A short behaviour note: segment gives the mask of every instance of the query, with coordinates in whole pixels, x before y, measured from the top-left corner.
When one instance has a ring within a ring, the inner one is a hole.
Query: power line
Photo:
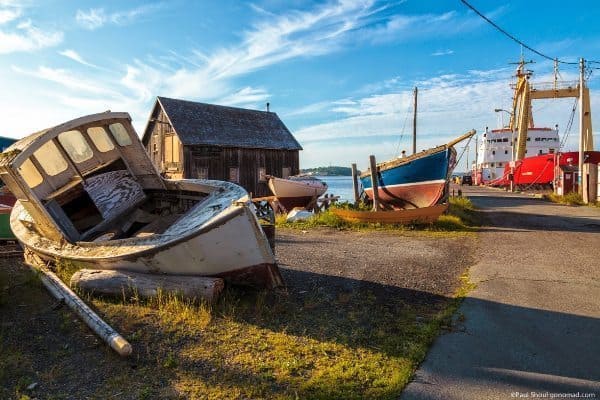
[[[552,61],[556,61],[563,64],[576,65],[579,63],[560,60],[556,58],[553,58],[545,54],[544,54],[528,45],[505,30],[484,15],[465,0],[460,0],[461,2],[478,15],[487,22],[493,26],[503,34],[522,46],[527,49],[540,56],[544,58]],[[600,62],[596,61],[587,61],[594,63],[600,63]]]

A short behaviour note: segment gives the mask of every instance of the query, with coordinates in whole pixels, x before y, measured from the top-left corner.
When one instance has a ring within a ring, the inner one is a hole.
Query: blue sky
[[[136,129],[141,133],[156,95],[264,110],[268,101],[303,146],[301,167],[357,164],[365,169],[370,153],[382,161],[410,149],[412,88],[419,86],[418,149],[439,145],[473,128],[498,127],[502,121],[493,108],[509,108],[512,94],[509,85],[521,47],[495,30],[457,0],[388,1],[364,0],[322,1],[163,1],[112,1],[0,0],[0,101],[4,114],[0,136],[19,137],[76,117],[105,110],[126,111],[132,115]],[[469,0],[476,8],[531,46],[548,55],[571,61],[581,58],[600,60],[600,5],[584,0],[556,1],[501,2],[485,0]],[[572,99],[542,101],[534,104],[535,125],[566,127],[573,103]],[[524,58],[535,60],[533,81],[551,81],[552,63],[525,50]],[[593,119],[600,114],[600,70],[593,70],[589,83],[592,93]],[[565,81],[577,79],[577,67],[561,65],[560,76]],[[566,147],[577,147],[577,123],[573,124]],[[474,146],[470,146],[469,162],[473,160]],[[466,155],[458,169],[464,169]]]

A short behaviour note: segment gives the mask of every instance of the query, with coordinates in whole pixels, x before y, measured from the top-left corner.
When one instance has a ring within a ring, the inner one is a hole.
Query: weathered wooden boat
[[[80,268],[116,270],[163,274],[220,277],[234,284],[247,284],[268,288],[279,286],[282,281],[273,253],[252,209],[246,191],[239,186],[228,182],[204,180],[168,180],[161,177],[149,159],[132,126],[129,114],[106,112],[76,119],[31,135],[10,146],[0,157],[0,177],[17,198],[10,220],[12,230],[25,249],[26,262],[36,265],[66,261]]]
[[[435,222],[448,208],[448,204],[440,204],[432,206],[421,208],[378,211],[363,211],[338,208],[331,208],[331,212],[344,220],[351,222],[373,223],[394,224],[407,224],[430,223]]]
[[[320,196],[326,192],[328,187],[326,183],[312,176],[293,176],[286,179],[269,176],[268,185],[273,194],[277,197],[278,200],[288,211],[296,207],[306,207],[315,198]]]
[[[380,200],[403,209],[430,207],[439,202],[456,163],[456,152],[454,145],[475,135],[476,131],[472,130],[465,134],[443,145],[408,156],[387,161],[377,164],[378,186],[378,192]],[[373,199],[373,192],[370,169],[360,175],[360,180],[367,197]]]

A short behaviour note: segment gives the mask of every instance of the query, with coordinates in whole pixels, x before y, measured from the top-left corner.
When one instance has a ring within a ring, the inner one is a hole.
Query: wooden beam
[[[579,91],[578,87],[569,87],[569,88],[541,90],[530,90],[530,97],[533,101],[533,99],[540,99],[563,98],[570,98],[568,97],[579,98]]]

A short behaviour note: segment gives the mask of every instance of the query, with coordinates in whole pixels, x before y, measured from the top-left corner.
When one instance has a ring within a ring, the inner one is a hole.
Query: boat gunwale
[[[112,241],[102,242],[97,246],[83,246],[79,242],[69,245],[75,248],[70,251],[64,249],[60,252],[49,250],[44,247],[35,246],[27,242],[23,237],[16,234],[17,239],[26,247],[37,253],[52,257],[64,258],[77,261],[96,262],[106,261],[111,262],[122,260],[136,259],[141,257],[145,257],[172,247],[215,229],[233,219],[241,215],[247,208],[247,206],[234,206],[234,210],[226,214],[220,213],[212,220],[204,224],[199,228],[191,231],[185,235],[181,236],[157,234],[141,238],[128,238],[123,240],[140,241],[137,243],[132,243],[129,247],[145,244],[152,247],[146,247],[140,250],[115,255],[103,256],[96,253],[93,255],[78,255],[73,253],[79,250],[84,249],[91,251],[102,252],[114,251],[115,248],[123,247],[123,243],[115,243],[114,248],[99,249],[100,246],[108,244]],[[47,241],[55,242],[41,235],[32,232],[29,228],[22,226],[22,228],[30,238],[37,236]],[[15,209],[22,206],[19,204]],[[170,240],[167,238],[175,238]]]

